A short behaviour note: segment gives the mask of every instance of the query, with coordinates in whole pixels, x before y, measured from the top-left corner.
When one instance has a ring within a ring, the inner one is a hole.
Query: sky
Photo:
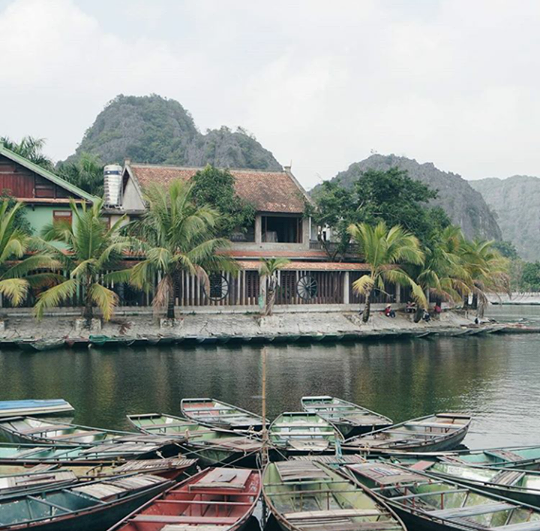
[[[24,134],[46,139],[46,153],[60,161],[72,153],[99,112],[118,94],[137,95],[156,94],[179,101],[192,115],[200,131],[223,126],[247,128],[283,164],[288,166],[307,189],[374,153],[404,155],[472,179],[540,174],[540,150],[538,144],[540,121],[540,1],[536,0],[271,0],[0,0],[0,135],[19,140]]]

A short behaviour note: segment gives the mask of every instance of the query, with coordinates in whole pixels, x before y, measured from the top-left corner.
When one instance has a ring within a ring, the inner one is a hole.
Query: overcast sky
[[[372,152],[401,154],[472,179],[520,174],[540,175],[540,1],[536,0],[305,0],[190,0],[0,0],[0,134],[17,139],[28,134],[47,139],[47,152],[58,161],[72,153],[100,110],[117,94],[143,95],[153,93],[178,100],[192,115],[201,131],[223,125],[246,127],[284,165],[292,161],[293,171],[307,188],[365,158]]]

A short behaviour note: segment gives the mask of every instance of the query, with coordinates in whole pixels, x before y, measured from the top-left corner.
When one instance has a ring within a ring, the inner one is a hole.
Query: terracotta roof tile
[[[243,170],[229,169],[230,173],[234,176],[236,184],[236,191],[239,196],[253,204],[258,211],[263,212],[298,213],[302,213],[307,197],[305,192],[292,175],[284,171],[280,172],[269,172],[253,170]],[[143,188],[153,183],[165,185],[176,179],[190,180],[200,168],[192,168],[135,164],[130,164],[131,171]]]
[[[283,270],[293,271],[297,270],[302,271],[369,271],[369,265],[360,263],[319,262],[302,262],[298,261],[296,262],[292,262],[283,268]],[[258,270],[261,262],[259,261],[238,261],[238,263],[243,270]]]

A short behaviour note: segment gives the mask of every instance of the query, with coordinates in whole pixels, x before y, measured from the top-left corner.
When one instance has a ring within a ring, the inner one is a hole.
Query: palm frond
[[[94,304],[101,310],[105,321],[109,321],[111,318],[118,303],[118,295],[113,291],[98,283],[93,283],[91,286],[89,295]]]
[[[68,299],[74,295],[79,284],[76,279],[68,279],[40,294],[34,308],[34,312],[38,320],[41,319],[46,310],[57,306],[62,302]]]
[[[12,278],[11,279],[1,280],[0,283],[0,294],[1,294],[11,301],[14,306],[18,306],[23,303],[26,299],[28,292],[29,284],[26,279]]]

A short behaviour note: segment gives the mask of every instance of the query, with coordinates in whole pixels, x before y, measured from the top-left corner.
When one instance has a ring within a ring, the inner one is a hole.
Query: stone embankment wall
[[[357,313],[349,312],[312,312],[308,313],[285,313],[264,317],[254,314],[230,314],[226,313],[181,315],[171,326],[164,328],[160,326],[160,321],[151,315],[127,316],[118,316],[91,331],[77,326],[77,315],[49,316],[38,322],[29,315],[8,315],[4,321],[4,329],[0,333],[0,339],[31,338],[47,339],[88,337],[90,333],[111,336],[141,336],[164,334],[185,337],[210,337],[231,336],[235,337],[293,335],[302,335],[375,333],[379,331],[382,335],[396,330],[427,331],[439,328],[452,329],[473,325],[474,316],[471,312],[470,318],[450,312],[444,312],[440,317],[429,322],[413,323],[412,315],[399,312],[395,318],[387,318],[380,312],[373,313],[368,323],[363,323]]]

